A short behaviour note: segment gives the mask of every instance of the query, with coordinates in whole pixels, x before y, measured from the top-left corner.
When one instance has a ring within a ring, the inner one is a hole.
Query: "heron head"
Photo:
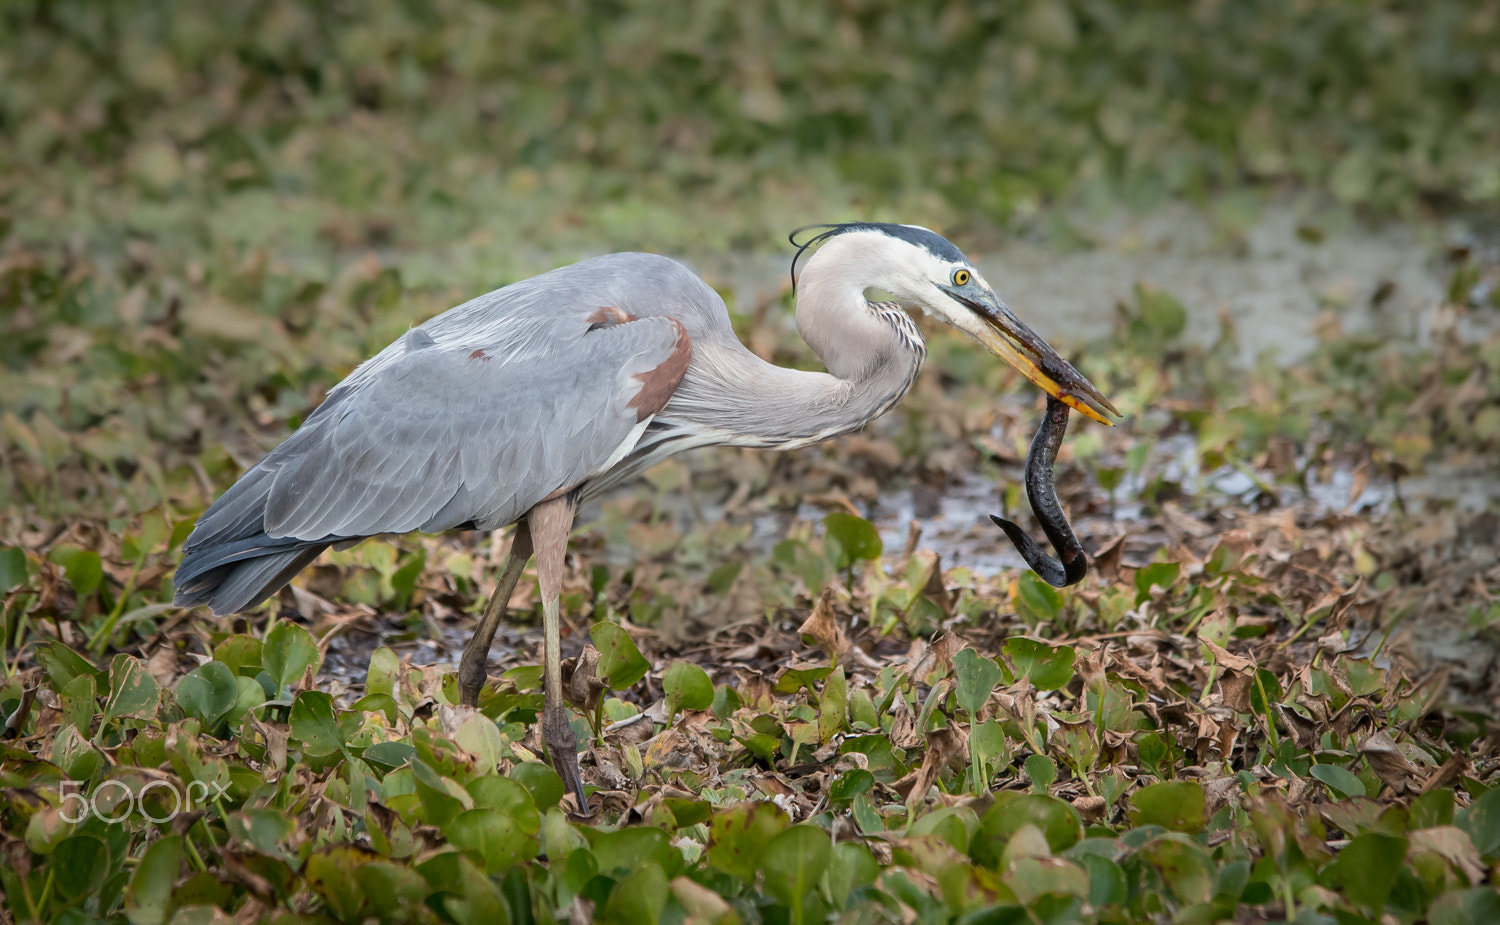
[[[794,233],[792,243],[799,247],[798,258],[813,245],[823,244],[814,260],[833,262],[861,287],[882,289],[969,335],[1040,388],[1077,411],[1108,426],[1120,413],[1089,381],[1013,313],[997,295],[970,260],[951,242],[924,227],[898,224],[848,223],[816,227],[821,233],[799,244]]]

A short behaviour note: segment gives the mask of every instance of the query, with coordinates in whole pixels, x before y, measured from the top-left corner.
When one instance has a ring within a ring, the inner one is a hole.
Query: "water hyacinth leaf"
[[[1195,781],[1164,781],[1145,787],[1131,795],[1132,809],[1130,813],[1132,824],[1137,826],[1158,825],[1170,830],[1192,834],[1202,831],[1208,820],[1206,797],[1202,785]]]
[[[517,780],[496,776],[484,776],[473,779],[466,788],[476,808],[492,809],[503,812],[512,817],[526,834],[536,834],[540,828],[541,816],[529,790]]]
[[[234,708],[239,696],[238,680],[229,666],[214,659],[205,663],[186,675],[179,681],[174,694],[175,700],[187,715],[200,719],[206,727],[211,727]]]
[[[364,894],[371,908],[385,911],[418,906],[429,893],[428,884],[422,876],[408,867],[385,860],[373,860],[360,865],[356,871],[356,875],[359,888]]]
[[[54,886],[60,897],[69,900],[78,900],[96,892],[110,872],[109,850],[104,841],[90,834],[75,834],[58,843],[52,852],[50,869],[55,872]]]
[[[638,826],[590,835],[592,851],[600,873],[607,874],[613,871],[636,871],[644,864],[653,864],[674,875],[681,864],[681,854],[671,844],[668,834],[663,830],[650,827]]]
[[[1494,922],[1500,922],[1500,892],[1492,887],[1476,887],[1470,889],[1444,893],[1434,900],[1428,911],[1429,925],[1487,925]]]
[[[409,743],[398,741],[376,743],[365,749],[361,756],[364,761],[389,769],[395,769],[416,757],[416,748]]]
[[[736,805],[714,816],[710,823],[711,841],[707,854],[709,863],[719,870],[745,880],[753,880],[758,869],[762,853],[770,840],[789,826],[789,820],[784,812],[770,802],[751,802]]]
[[[1407,838],[1371,832],[1357,836],[1340,851],[1329,872],[1342,887],[1349,899],[1368,912],[1378,917],[1384,909],[1408,849]]]
[[[1064,600],[1063,593],[1054,588],[1038,575],[1029,571],[1021,573],[1016,582],[1021,603],[1037,620],[1044,621],[1055,620],[1061,612]]]
[[[1164,562],[1148,565],[1138,570],[1135,574],[1134,582],[1137,590],[1136,603],[1138,605],[1149,599],[1153,587],[1169,588],[1177,580],[1180,570],[1180,564],[1176,562]]]
[[[712,706],[714,695],[713,684],[707,673],[697,665],[684,661],[676,661],[663,673],[662,682],[669,717],[673,717],[681,710],[704,710]]]
[[[819,743],[824,744],[831,742],[837,734],[843,730],[847,724],[848,703],[847,698],[847,682],[844,670],[840,665],[829,675],[819,701]]]
[[[528,790],[536,808],[544,811],[557,805],[563,797],[565,788],[560,776],[548,765],[538,762],[524,762],[511,767],[510,779],[518,782]]]
[[[610,893],[601,917],[602,921],[625,925],[660,921],[668,899],[668,879],[661,867],[655,864],[646,864],[618,882]]]
[[[87,733],[92,729],[92,720],[98,711],[97,694],[94,677],[88,673],[73,678],[60,694],[64,722],[72,725],[82,732]]]
[[[377,858],[370,852],[352,845],[337,845],[312,854],[307,861],[304,875],[309,886],[319,894],[337,916],[346,921],[357,920],[366,903],[365,896],[359,887],[358,871],[363,864]]]
[[[1335,765],[1319,764],[1311,767],[1309,774],[1326,785],[1339,797],[1365,797],[1366,791],[1363,782],[1347,769]]]
[[[102,689],[108,680],[108,673],[97,668],[60,641],[54,641],[37,648],[37,658],[48,678],[49,684],[53,690],[62,691],[75,678],[80,675],[87,674],[94,677],[97,689]]]
[[[331,696],[323,691],[304,691],[298,695],[290,710],[290,728],[292,737],[302,743],[304,752],[312,757],[322,757],[344,750],[344,739],[334,715]]]
[[[80,600],[93,594],[101,585],[103,578],[102,560],[98,553],[69,544],[59,544],[48,553],[48,560],[62,567],[66,578],[73,588]]]
[[[599,621],[590,628],[590,639],[601,654],[597,669],[599,675],[612,690],[625,690],[642,679],[650,669],[650,664],[640,653],[636,645],[627,632],[617,624]]]
[[[125,717],[145,717],[154,716],[159,696],[158,684],[138,660],[128,655],[121,654],[112,659],[109,675],[109,695],[105,705],[104,716],[105,722]]]
[[[872,561],[879,558],[883,550],[883,545],[875,526],[862,518],[840,511],[834,511],[827,515],[824,521],[829,547],[830,558],[836,569],[844,569],[861,560]]]
[[[500,810],[477,808],[461,812],[441,827],[450,844],[478,856],[488,874],[498,873],[534,855],[537,849],[537,842],[530,834],[526,833],[512,816]]]
[[[1046,755],[1032,754],[1024,761],[1024,770],[1032,785],[1033,792],[1041,794],[1048,794],[1051,784],[1056,781],[1058,774],[1056,762]]]
[[[174,834],[162,837],[147,848],[136,867],[125,893],[125,908],[132,925],[164,925],[171,902],[173,888],[177,880],[182,856],[182,836]]]
[[[831,802],[840,805],[850,802],[856,797],[871,790],[875,783],[874,775],[869,771],[862,768],[853,768],[837,776],[830,785],[828,793]]]
[[[24,549],[20,547],[5,547],[0,549],[0,596],[27,583],[29,579]]]
[[[1003,651],[1014,667],[1018,677],[1026,676],[1039,691],[1059,690],[1071,680],[1076,653],[1071,645],[1053,646],[1043,641],[1021,637],[1013,637],[1004,644]]]
[[[971,720],[976,719],[982,707],[1004,676],[1000,667],[994,660],[981,655],[969,646],[954,654],[953,661],[956,683],[956,698],[959,706],[967,712]]]
[[[283,621],[276,624],[266,636],[262,650],[262,663],[278,693],[283,692],[290,685],[300,680],[310,668],[315,671],[321,662],[317,644],[311,633],[299,625]]]
[[[235,675],[253,678],[262,670],[262,658],[263,644],[261,640],[245,634],[235,634],[214,647],[214,659],[227,665]]]
[[[1013,834],[1024,825],[1032,825],[1043,834],[1052,853],[1065,851],[1083,838],[1083,824],[1078,814],[1069,804],[1051,796],[1039,794],[1021,794],[1005,800],[998,799],[983,816],[970,845],[970,856],[981,866],[993,866],[999,862],[1002,850]]]
[[[819,667],[801,669],[795,668],[787,668],[777,680],[773,690],[778,693],[788,694],[795,693],[805,687],[811,694],[816,694],[815,682],[827,677],[834,671],[834,666],[823,666]]]
[[[1500,855],[1500,786],[1494,786],[1456,816],[1456,824],[1467,832],[1481,856],[1491,857]]]
[[[816,896],[816,886],[828,865],[831,854],[831,843],[827,832],[809,825],[795,825],[778,834],[767,844],[760,863],[766,890],[791,910],[794,923],[804,921],[807,901]]]
[[[1205,903],[1212,898],[1216,881],[1213,859],[1198,845],[1178,835],[1156,838],[1142,850],[1142,856],[1154,865],[1174,894],[1183,904]]]
[[[399,659],[393,650],[386,646],[379,646],[371,654],[368,665],[365,688],[367,694],[383,694],[394,697],[396,693],[400,668]]]

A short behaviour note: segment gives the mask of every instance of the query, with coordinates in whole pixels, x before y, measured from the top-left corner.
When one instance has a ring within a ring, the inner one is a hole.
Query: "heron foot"
[[[576,736],[569,722],[566,709],[561,703],[550,702],[545,705],[543,715],[542,738],[553,766],[564,782],[567,791],[573,794],[582,815],[590,815],[589,803],[585,795],[577,757],[578,747]]]

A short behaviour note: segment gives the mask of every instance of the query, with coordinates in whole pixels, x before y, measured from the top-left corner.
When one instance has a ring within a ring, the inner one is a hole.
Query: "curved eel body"
[[[1031,445],[1026,464],[1025,481],[1029,503],[1046,536],[1060,557],[1060,561],[1051,557],[1017,524],[992,514],[990,519],[1004,531],[1028,565],[1050,585],[1060,587],[1076,584],[1086,575],[1088,567],[1084,551],[1069,525],[1055,490],[1053,466],[1066,430],[1069,408],[1049,395],[1045,414]]]

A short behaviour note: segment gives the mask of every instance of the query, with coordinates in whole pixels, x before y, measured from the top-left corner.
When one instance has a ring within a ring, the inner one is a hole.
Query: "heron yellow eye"
[[[971,273],[965,269],[959,269],[954,271],[952,278],[954,285],[962,287],[968,284],[971,279]]]

